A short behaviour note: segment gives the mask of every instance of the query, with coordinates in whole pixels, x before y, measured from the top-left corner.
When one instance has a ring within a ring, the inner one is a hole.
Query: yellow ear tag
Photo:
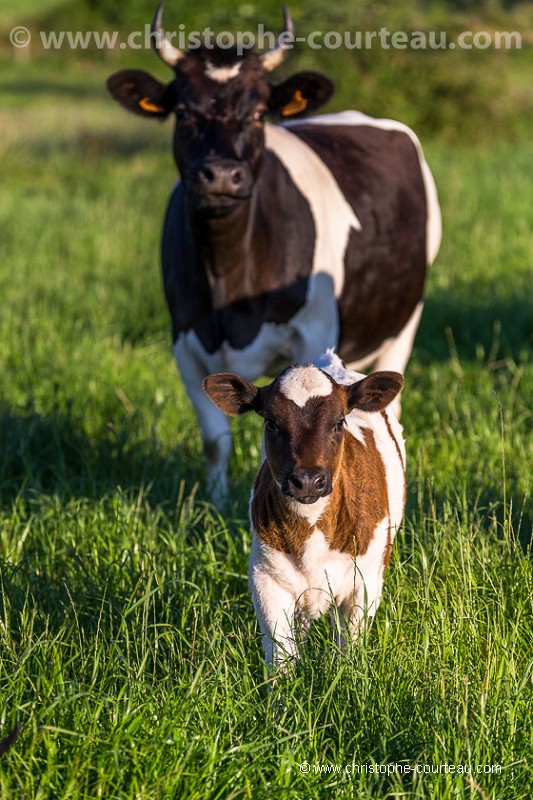
[[[157,113],[163,110],[161,107],[154,104],[150,101],[148,97],[143,97],[138,103],[139,107],[145,111],[149,112],[153,112]]]
[[[284,106],[282,110],[282,116],[289,116],[294,115],[301,112],[305,110],[309,102],[302,95],[301,91],[297,90],[293,95],[293,99]]]

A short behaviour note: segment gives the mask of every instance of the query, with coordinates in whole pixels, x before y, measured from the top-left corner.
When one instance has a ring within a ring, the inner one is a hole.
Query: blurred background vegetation
[[[371,49],[312,50],[301,43],[276,75],[280,80],[286,72],[301,68],[322,70],[335,79],[338,91],[328,110],[352,107],[373,115],[397,118],[414,127],[420,135],[443,137],[449,140],[485,141],[489,139],[523,137],[533,125],[533,3],[514,0],[341,0],[332,5],[316,0],[293,0],[290,5],[298,37],[314,31],[378,31],[384,26],[390,31],[445,31],[450,42],[462,31],[484,32],[515,31],[521,35],[521,49],[437,50],[383,49],[375,42]],[[111,69],[125,65],[143,67],[157,73],[163,80],[170,76],[150,52],[117,47],[113,50],[98,50],[94,45],[86,51],[77,50],[43,51],[37,31],[118,30],[125,36],[128,32],[141,30],[150,20],[156,3],[146,0],[19,0],[17,6],[0,10],[0,66],[9,73],[9,64],[31,71],[28,61],[52,70],[70,63],[73,71],[88,63],[105,62]],[[256,30],[260,21],[269,31],[281,30],[281,0],[246,0],[240,3],[191,3],[184,0],[167,0],[165,11],[166,30],[175,31],[181,23],[188,32],[209,26],[216,31]],[[31,49],[15,50],[9,43],[8,33],[14,25],[25,25],[34,33]]]

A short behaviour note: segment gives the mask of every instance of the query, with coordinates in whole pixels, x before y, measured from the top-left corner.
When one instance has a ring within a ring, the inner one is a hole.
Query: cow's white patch
[[[254,531],[249,567],[250,582],[254,606],[262,634],[266,660],[271,665],[295,654],[295,636],[296,616],[305,622],[320,616],[334,603],[341,605],[353,596],[355,575],[353,558],[347,554],[331,549],[322,532],[316,528],[306,543],[302,557],[298,562],[288,554],[270,547]]]
[[[423,308],[422,300],[417,305],[408,321],[396,336],[386,339],[378,349],[361,359],[349,364],[348,373],[358,375],[360,370],[371,367],[373,371],[384,370],[391,370],[403,374],[409,360]],[[401,414],[401,393],[392,401],[391,408],[398,419]]]
[[[417,304],[406,324],[396,336],[386,339],[381,346],[374,363],[374,370],[394,370],[403,373],[409,359],[420,320],[423,308],[423,303],[422,301]]]
[[[333,603],[340,605],[352,594],[354,587],[354,560],[350,555],[331,548],[320,528],[316,528],[306,542],[300,562],[300,568],[305,578],[308,588],[302,597],[298,598],[298,603],[302,605],[305,611],[311,619],[315,619],[326,612]]]
[[[241,68],[242,62],[239,61],[230,66],[221,67],[217,67],[210,62],[207,62],[205,70],[206,76],[212,80],[220,83],[224,83],[236,77],[239,73]]]
[[[216,502],[222,498],[226,490],[226,478],[227,466],[231,452],[231,433],[228,419],[209,399],[202,389],[202,381],[207,375],[219,372],[235,372],[248,381],[255,381],[261,375],[275,376],[290,363],[310,363],[318,351],[336,344],[339,329],[338,312],[331,278],[323,273],[311,277],[306,302],[293,318],[284,324],[264,323],[251,344],[242,349],[234,348],[225,342],[214,354],[207,352],[193,329],[180,334],[174,345],[174,354],[186,388],[195,410],[200,425],[203,443],[210,445],[216,443],[214,454],[218,460],[208,464],[208,480],[213,498]]]
[[[316,117],[286,122],[284,127],[291,128],[300,124],[331,125],[342,125],[355,126],[362,125],[374,127],[384,130],[400,131],[409,136],[415,146],[419,158],[426,195],[427,207],[426,238],[426,255],[428,264],[432,264],[438,254],[442,237],[442,223],[441,214],[437,191],[433,176],[425,159],[419,139],[416,135],[407,125],[394,120],[370,117],[358,111],[351,110],[333,114],[326,114]]]
[[[288,399],[292,401],[302,409],[310,398],[321,396],[326,396],[332,393],[333,385],[327,376],[322,371],[310,365],[292,367],[281,376],[279,385],[281,393]]]
[[[291,363],[311,363],[317,353],[336,344],[339,329],[338,312],[331,278],[323,273],[311,277],[305,304],[288,323],[279,324],[268,322],[263,324],[254,340],[243,349],[233,348],[226,342],[214,353],[208,353],[193,330],[180,334],[174,346],[175,355],[188,351],[196,362],[202,364],[203,376],[219,372],[234,372],[249,381],[255,381],[261,374],[275,377]],[[184,377],[187,387],[189,381]]]
[[[341,191],[332,173],[314,151],[306,144],[283,126],[265,125],[265,144],[283,164],[297,188],[308,202],[315,226],[315,245],[313,259],[313,273],[324,272],[332,276],[336,296],[340,296],[344,283],[344,260],[351,230],[361,230],[360,222]]]

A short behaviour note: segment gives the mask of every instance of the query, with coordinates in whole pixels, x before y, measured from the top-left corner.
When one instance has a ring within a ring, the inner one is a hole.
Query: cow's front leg
[[[261,632],[265,659],[271,671],[277,667],[285,667],[296,657],[295,608],[295,600],[291,593],[282,587],[270,576],[264,574],[251,577],[251,586],[254,607]]]
[[[258,551],[261,547],[254,536],[249,568],[250,585],[253,603],[262,637],[265,659],[270,669],[287,666],[296,656],[295,620],[296,599],[293,593],[279,582],[274,575],[265,568],[257,558]]]
[[[358,639],[366,624],[370,619],[365,612],[364,607],[358,604],[356,592],[350,598],[346,600],[339,606],[334,607],[331,612],[331,625],[334,633],[337,646],[342,650],[346,648],[349,642],[354,642]]]
[[[354,589],[347,598],[342,601],[339,607],[337,630],[338,643],[341,648],[345,646],[348,641],[356,641],[365,626],[369,624],[377,613],[381,600],[385,568],[385,554],[387,550],[387,532],[390,524],[387,517],[380,524],[374,535],[374,539],[363,556],[356,556]]]
[[[232,439],[230,425],[228,419],[211,401],[203,390],[202,383],[208,372],[202,363],[187,345],[181,336],[174,346],[174,352],[181,376],[197,417],[200,428],[207,471],[207,488],[209,495],[215,504],[222,505],[227,495],[227,475],[228,465],[232,450]]]

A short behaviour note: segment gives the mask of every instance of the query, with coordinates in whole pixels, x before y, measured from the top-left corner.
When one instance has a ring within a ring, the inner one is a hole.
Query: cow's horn
[[[292,42],[285,42],[281,43],[278,38],[277,46],[263,53],[260,57],[265,70],[270,72],[282,63],[286,56],[287,50],[291,48]],[[292,19],[288,7],[284,4],[283,8],[284,26],[284,35],[289,34],[293,36],[294,33]]]
[[[162,20],[164,3],[160,2],[154,15],[151,26],[151,39],[152,45],[159,56],[168,66],[175,67],[184,56],[183,52],[172,45],[171,41],[166,36],[162,24]]]

